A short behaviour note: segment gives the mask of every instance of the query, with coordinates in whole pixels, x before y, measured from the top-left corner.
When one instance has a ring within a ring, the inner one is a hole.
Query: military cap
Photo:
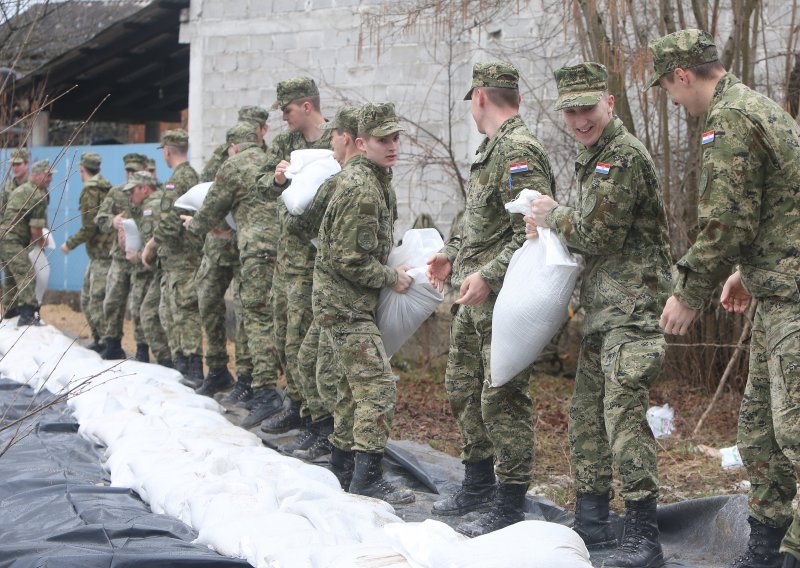
[[[358,132],[367,135],[377,137],[387,136],[396,132],[405,131],[405,129],[398,121],[395,111],[395,107],[393,103],[367,103],[360,108],[358,112]]]
[[[56,173],[58,170],[53,169],[48,159],[45,159],[34,162],[31,167],[31,173]]]
[[[649,48],[652,54],[655,73],[646,88],[656,85],[662,76],[671,72],[678,68],[690,68],[711,62],[718,61],[717,49],[712,36],[707,32],[696,29],[684,29],[649,42]]]
[[[137,187],[143,185],[148,185],[155,189],[156,183],[151,173],[145,170],[141,170],[133,173],[122,188],[123,191],[128,192]]]
[[[29,155],[27,150],[20,148],[14,150],[11,154],[11,164],[16,164],[27,163],[29,160]]]
[[[272,109],[278,109],[297,99],[315,96],[319,96],[319,91],[313,79],[308,77],[298,76],[278,83],[277,88],[277,101],[272,105]]]
[[[86,152],[81,155],[80,161],[80,165],[90,169],[95,170],[99,169],[101,165],[101,159],[100,155],[94,152]]]
[[[343,105],[338,110],[333,120],[322,124],[318,127],[323,130],[331,130],[336,129],[342,132],[346,132],[350,134],[354,137],[358,135],[358,108],[348,105]]]
[[[145,169],[147,157],[141,154],[137,153],[130,153],[123,156],[124,168],[131,171],[137,171]]]
[[[147,157],[145,163],[146,169],[150,170],[155,169],[156,169],[156,163],[154,159],[150,157]]]
[[[258,136],[252,123],[246,122],[239,122],[226,132],[226,142],[228,145],[235,144],[250,143],[259,144]]]
[[[238,112],[238,120],[241,122],[250,122],[257,126],[262,127],[269,118],[269,113],[266,108],[259,106],[253,106],[249,105],[247,106],[242,106]]]
[[[519,72],[514,66],[500,61],[494,61],[485,63],[477,63],[473,66],[472,81],[472,86],[465,96],[463,100],[471,100],[474,88],[479,87],[489,87],[511,89],[517,90],[519,82]]]
[[[554,72],[559,96],[554,105],[554,110],[561,110],[565,108],[585,106],[593,106],[599,102],[604,92],[608,90],[606,68],[601,64],[593,62],[586,62],[577,65],[559,68]]]
[[[188,134],[186,130],[182,129],[176,129],[172,130],[167,130],[162,134],[161,143],[158,147],[161,148],[168,146],[184,149],[188,148]]]

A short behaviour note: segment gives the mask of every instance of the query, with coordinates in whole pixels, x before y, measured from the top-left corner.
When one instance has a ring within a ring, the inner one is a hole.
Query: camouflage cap
[[[81,155],[80,161],[80,165],[93,170],[98,170],[101,165],[101,159],[100,155],[94,152],[86,152]]]
[[[556,111],[571,107],[594,106],[599,102],[604,92],[608,89],[607,80],[608,74],[604,65],[593,62],[585,62],[580,64],[557,69],[554,74],[556,81],[559,96],[554,105]]]
[[[156,163],[154,159],[150,157],[147,157],[145,163],[146,169],[151,170],[156,169]]]
[[[188,143],[189,139],[187,131],[183,129],[174,129],[172,130],[167,130],[162,134],[161,143],[158,147],[161,148],[168,146],[183,149],[188,148]]]
[[[136,171],[144,170],[146,167],[146,163],[147,157],[141,154],[137,153],[130,153],[123,156],[124,168],[125,170]]]
[[[11,154],[11,164],[18,164],[27,163],[29,160],[29,155],[27,150],[20,148],[14,150]]]
[[[257,133],[256,135],[254,124],[247,122],[239,122],[226,132],[226,141],[227,145],[234,144],[250,143],[259,144]]]
[[[51,165],[49,160],[45,159],[34,162],[31,167],[31,173],[56,173],[58,170],[53,169]]]
[[[147,185],[154,189],[157,186],[154,178],[151,173],[145,170],[139,171],[132,174],[126,183],[122,188],[123,191],[128,192],[137,187],[143,185]]]
[[[696,29],[684,29],[649,42],[649,48],[652,54],[655,73],[653,77],[646,87],[648,89],[657,84],[660,78],[664,75],[672,72],[677,68],[690,68],[718,60],[718,53],[712,36],[707,32]]]
[[[343,105],[338,110],[333,120],[323,123],[318,127],[322,130],[331,130],[335,129],[349,134],[355,138],[358,133],[358,108],[350,105]]]
[[[265,107],[249,105],[247,106],[242,106],[238,112],[238,121],[250,122],[257,126],[262,127],[269,118],[269,112]]]
[[[518,90],[519,78],[519,72],[514,66],[500,61],[492,61],[494,62],[477,63],[473,66],[472,79],[472,86],[465,96],[463,100],[471,100],[474,88],[479,87],[489,87],[511,89]]]
[[[396,132],[405,131],[405,129],[398,121],[395,111],[395,107],[393,103],[367,103],[360,108],[358,112],[358,132],[371,136],[378,137],[387,136]]]
[[[278,109],[297,99],[315,96],[319,96],[319,91],[313,79],[308,77],[299,76],[278,83],[277,88],[277,101],[272,105],[272,109]]]

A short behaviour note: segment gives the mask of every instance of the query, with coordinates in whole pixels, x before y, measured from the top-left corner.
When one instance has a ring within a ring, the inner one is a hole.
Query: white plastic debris
[[[333,157],[333,151],[321,149],[306,149],[290,152],[290,164],[285,173],[286,177],[292,181],[288,188],[282,192],[281,197],[291,215],[301,215],[312,201],[319,188],[326,179],[341,171],[340,165]]]
[[[674,409],[667,404],[661,406],[653,406],[648,409],[646,415],[647,421],[656,439],[664,438],[673,434],[675,430],[674,419]]]
[[[724,469],[729,469],[743,467],[744,464],[737,445],[724,448],[720,448],[721,466]]]

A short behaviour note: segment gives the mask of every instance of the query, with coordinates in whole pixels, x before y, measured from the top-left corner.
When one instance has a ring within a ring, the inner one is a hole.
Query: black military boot
[[[462,515],[472,511],[487,511],[493,502],[497,488],[492,456],[482,460],[471,462],[464,461],[465,473],[461,486],[457,492],[447,498],[434,502],[431,512],[438,515]]]
[[[749,516],[747,520],[750,526],[750,533],[746,552],[735,559],[729,568],[781,568],[784,559],[778,549],[788,527],[778,528],[769,526]]]
[[[185,376],[188,374],[188,359],[185,354],[181,351],[177,351],[173,360],[174,364],[174,368],[180,373]]]
[[[184,377],[180,382],[185,385],[193,389],[199,388],[202,384],[204,379],[203,375],[202,356],[194,353],[187,356],[187,372]]]
[[[234,379],[226,366],[211,368],[202,385],[194,391],[198,394],[211,397],[217,393],[231,388],[234,384]]]
[[[303,424],[300,414],[301,402],[290,399],[288,407],[285,407],[279,412],[261,423],[261,430],[268,433],[277,434],[286,432]]]
[[[223,404],[239,406],[253,398],[253,391],[251,385],[252,381],[252,377],[248,375],[240,375],[232,390],[220,401]]]
[[[283,405],[284,396],[281,390],[270,388],[261,388],[254,391],[250,413],[241,422],[240,426],[246,429],[249,429],[260,424],[265,419],[280,411]]]
[[[524,512],[527,489],[527,484],[514,484],[500,483],[495,498],[489,511],[473,522],[460,524],[455,528],[459,532],[470,537],[475,537],[501,529],[524,520],[526,516]]]
[[[602,495],[591,493],[577,493],[573,530],[582,538],[588,550],[593,551],[616,547],[617,539],[609,518],[609,494]]]
[[[380,499],[392,505],[409,504],[415,500],[415,494],[410,490],[397,487],[383,477],[382,462],[383,454],[356,451],[353,476],[348,489],[349,493],[367,496]]]
[[[332,446],[327,437],[333,432],[334,421],[333,423],[333,417],[328,417],[311,423],[308,429],[315,434],[315,439],[308,447],[295,450],[291,453],[292,456],[307,461],[312,461],[332,452]]]
[[[329,468],[338,479],[343,490],[347,491],[353,478],[354,468],[354,452],[342,450],[337,447],[332,445],[329,463]]]
[[[105,345],[98,336],[94,336],[92,342],[85,347],[88,349],[94,351],[101,354],[105,349]]]
[[[168,357],[160,359],[157,360],[157,364],[162,366],[166,368],[174,369],[175,367],[171,358],[172,357]]]
[[[3,319],[10,319],[18,316],[19,314],[19,310],[17,306],[14,306],[8,309],[7,309],[3,315]]]
[[[655,497],[644,501],[625,501],[626,511],[623,536],[617,550],[608,558],[604,561],[603,566],[609,568],[661,568],[664,564],[663,552],[659,540],[659,530],[657,520],[657,505]]]
[[[26,305],[21,305],[18,307],[19,313],[19,317],[17,323],[17,327],[31,326],[32,325],[36,326],[41,325],[41,323],[37,314],[34,306]]]
[[[780,568],[800,568],[800,560],[791,554],[786,551],[783,555],[783,562]]]
[[[150,359],[149,354],[149,344],[138,343],[136,353],[135,360],[141,362],[149,363]]]
[[[278,451],[286,455],[292,455],[295,451],[308,449],[316,440],[317,436],[316,431],[312,428],[312,424],[310,416],[302,417],[301,419],[302,424],[298,435],[292,441],[277,447],[277,451]]]
[[[107,360],[126,359],[127,357],[126,353],[122,350],[120,338],[107,337],[105,341],[106,348],[101,355],[103,359]]]

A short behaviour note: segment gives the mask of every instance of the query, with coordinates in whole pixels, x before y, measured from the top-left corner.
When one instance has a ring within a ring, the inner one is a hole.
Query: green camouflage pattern
[[[229,144],[226,142],[215,147],[209,159],[206,163],[199,177],[200,182],[209,182],[214,181],[217,172],[226,159],[227,161]]]
[[[106,330],[106,324],[103,309],[107,279],[107,275],[111,267],[111,261],[110,257],[91,259],[87,267],[84,276],[80,299],[81,310],[88,321],[93,338],[101,339],[104,335]]]
[[[127,153],[123,158],[124,169],[130,171],[139,171],[147,169],[147,156],[139,153]]]
[[[26,149],[22,148],[18,148],[13,150],[10,156],[10,164],[16,164],[27,163],[30,157],[29,153]]]
[[[128,314],[133,324],[134,338],[137,344],[149,343],[142,325],[142,309],[145,296],[150,286],[153,276],[153,271],[144,269],[141,265],[135,265],[131,274],[131,285],[128,300]]]
[[[277,100],[272,106],[273,110],[279,109],[297,99],[319,96],[319,91],[315,82],[312,78],[308,77],[298,76],[279,82],[277,86]]]
[[[202,354],[202,327],[195,284],[196,273],[199,265],[194,269],[183,267],[178,270],[174,270],[167,264],[161,264],[167,278],[166,287],[166,304],[171,314],[174,336],[178,343],[178,349],[187,356],[195,354]]]
[[[332,415],[336,402],[336,386],[338,378],[333,371],[332,349],[327,340],[327,336],[321,336],[320,327],[315,318],[308,329],[297,356],[298,364],[298,373],[301,378],[299,382],[303,389],[302,398],[305,403],[305,407],[312,420],[316,422]]]
[[[132,283],[133,268],[130,262],[124,257],[112,256],[109,271],[107,275],[103,311],[106,327],[102,335],[103,339],[112,338],[121,339],[123,334],[123,324]]]
[[[687,307],[699,310],[711,296],[718,283],[730,274],[734,265],[739,265],[745,287],[756,298],[777,297],[800,303],[800,265],[797,261],[797,244],[800,240],[800,196],[796,189],[800,173],[800,128],[794,119],[772,100],[750,89],[731,74],[726,74],[716,85],[704,130],[713,134],[713,140],[703,145],[703,167],[700,180],[698,210],[699,233],[693,245],[677,263],[678,275],[673,294]]]
[[[175,270],[181,267],[193,273],[198,268],[202,255],[203,241],[204,235],[191,234],[184,229],[180,217],[181,213],[192,215],[192,211],[175,208],[174,201],[199,182],[199,178],[196,172],[188,162],[183,162],[175,167],[171,176],[165,183],[165,190],[161,200],[159,216],[154,233],[154,237],[158,247],[158,254],[163,262],[163,267],[169,270]]]
[[[241,106],[238,112],[238,121],[251,123],[254,126],[263,127],[269,117],[269,112],[265,107],[252,105]]]
[[[65,242],[68,249],[72,250],[85,243],[87,254],[91,260],[108,258],[116,236],[116,233],[102,233],[96,223],[95,219],[112,185],[109,181],[99,174],[98,174],[85,181],[79,199],[79,206],[81,217],[81,228]]]
[[[358,114],[359,108],[349,105],[342,105],[337,111],[333,120],[324,123],[318,126],[322,130],[337,130],[343,133],[348,133],[355,139],[358,133]]]
[[[28,181],[15,189],[8,197],[0,228],[3,244],[14,244],[21,247],[28,247],[31,243],[31,228],[47,228],[48,224],[47,217],[47,209],[49,201],[49,195],[47,191],[39,188],[32,181]]]
[[[161,141],[159,148],[162,148],[166,146],[170,146],[181,149],[185,149],[188,148],[189,142],[188,132],[183,129],[170,129],[172,130],[167,130],[162,134]]]
[[[396,113],[394,103],[386,102],[388,103],[366,103],[359,109],[357,114],[358,120],[358,132],[361,134],[376,137],[382,137],[407,130],[399,123]]]
[[[645,88],[650,88],[658,83],[660,78],[664,75],[672,72],[677,68],[687,69],[718,60],[717,50],[712,37],[708,32],[696,29],[684,29],[649,42],[649,48],[652,54],[655,74]]]
[[[31,166],[30,173],[56,173],[57,171],[47,158],[34,162]]]
[[[299,366],[299,351],[313,319],[312,296],[313,266],[310,266],[307,274],[300,276],[287,276],[286,287],[286,306],[291,308],[286,312],[285,359],[285,373],[287,380],[286,395],[295,400],[302,401],[301,415],[305,415],[309,412],[308,403],[304,393],[316,387],[316,377],[308,375],[302,372]]]
[[[132,218],[136,208],[131,202],[127,193],[123,191],[124,184],[119,184],[110,189],[101,203],[94,221],[96,227],[100,233],[108,235],[112,241],[110,253],[110,256],[118,260],[125,260],[125,251],[119,245],[119,241],[117,232],[113,225],[114,218],[119,214],[124,213],[126,218]]]
[[[225,294],[233,279],[234,273],[234,267],[230,265],[221,265],[216,263],[208,256],[204,255],[198,270],[195,283],[201,320],[206,339],[205,363],[209,369],[227,366],[229,359],[226,347],[227,343]],[[207,241],[211,236],[206,236]]]
[[[5,183],[2,193],[0,193],[0,219],[1,221],[4,214],[6,205],[8,198],[14,190],[23,183],[18,182],[17,179],[9,174],[9,178]]]
[[[101,159],[100,155],[94,152],[86,152],[81,155],[80,161],[80,165],[93,170],[97,170],[100,168],[102,159]]]
[[[239,292],[241,278],[240,265],[234,266],[234,276],[231,285],[233,296],[235,323],[235,364],[237,377],[248,376],[252,378],[254,365],[250,352],[247,333],[244,321],[244,309]]]
[[[299,238],[303,242],[309,242],[317,238],[324,214],[336,188],[341,172],[338,172],[324,181],[317,191],[312,200],[302,215],[287,215],[285,218],[285,226],[287,233]]]
[[[463,100],[471,100],[474,88],[481,87],[501,88],[518,90],[519,78],[519,71],[512,65],[498,61],[490,61],[492,62],[478,63],[474,64],[472,74],[472,84],[470,89],[465,96]]]
[[[161,324],[166,334],[171,354],[174,362],[177,352],[181,352],[180,337],[173,320],[172,312],[168,297],[169,291],[168,289],[169,285],[167,273],[163,269],[159,271],[160,273],[160,283],[159,281],[160,294],[158,312]]]
[[[29,248],[13,242],[0,241],[0,266],[9,277],[13,285],[3,289],[2,307],[4,311],[12,306],[23,305],[34,306],[38,305],[35,293],[35,270],[28,257]]]
[[[156,268],[149,275],[148,284],[140,308],[140,322],[145,341],[149,346],[157,361],[165,361],[171,359],[172,351],[170,347],[166,330],[161,321],[160,314],[162,269]]]
[[[557,111],[566,108],[586,106],[593,106],[598,103],[608,88],[607,83],[607,70],[602,64],[593,62],[585,62],[573,66],[563,67],[555,71],[554,75],[557,83],[558,97],[553,107]]]

